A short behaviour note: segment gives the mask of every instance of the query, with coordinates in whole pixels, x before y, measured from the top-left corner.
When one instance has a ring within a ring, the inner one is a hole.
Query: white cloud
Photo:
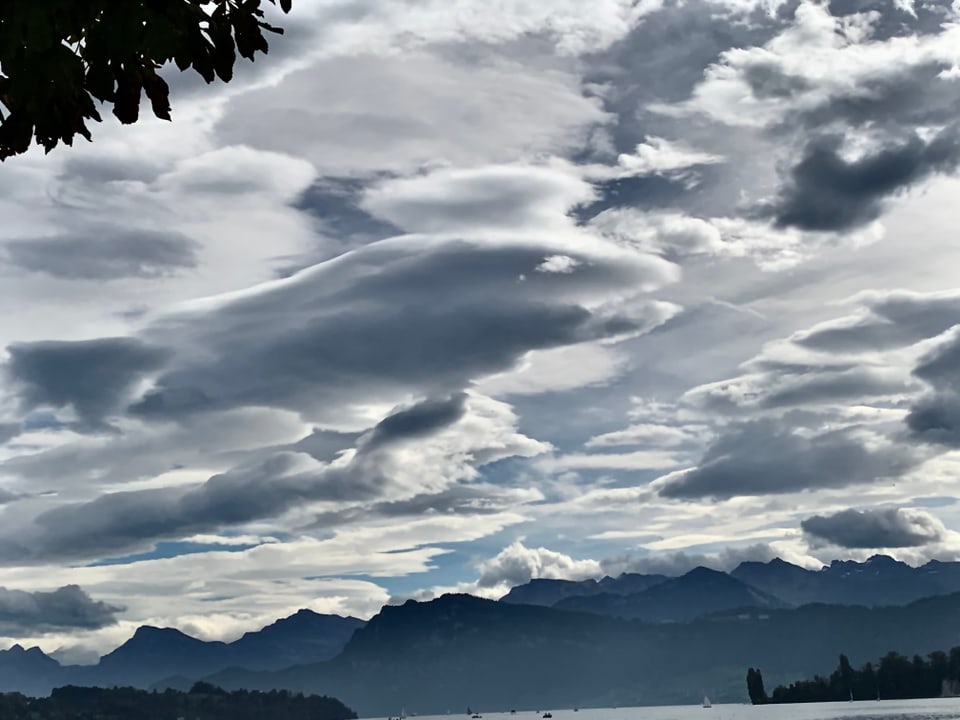
[[[628,445],[673,447],[685,445],[694,442],[703,440],[704,426],[695,427],[672,426],[648,423],[638,423],[629,426],[621,430],[609,432],[592,437],[584,445],[590,448],[602,448]]]
[[[593,560],[576,560],[567,555],[543,547],[527,548],[522,541],[516,541],[504,549],[494,557],[484,561],[478,566],[479,574],[477,585],[482,588],[494,588],[505,591],[514,586],[526,583],[535,578],[548,578],[578,580],[598,577],[601,573],[600,563]]]

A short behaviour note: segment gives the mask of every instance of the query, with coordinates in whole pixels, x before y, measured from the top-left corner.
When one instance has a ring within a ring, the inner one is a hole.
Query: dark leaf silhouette
[[[142,94],[148,97],[155,117],[171,120],[169,86],[159,73],[172,64],[182,72],[191,68],[208,82],[232,80],[237,53],[249,60],[270,50],[264,32],[280,34],[284,31],[265,22],[264,1],[279,6],[284,13],[291,11],[292,0],[183,0],[118,2],[114,0],[5,0],[0,6],[0,160],[26,152],[34,141],[48,152],[62,142],[71,146],[76,135],[91,139],[88,121],[101,122],[97,102],[112,105],[113,114],[124,124],[137,122]]]

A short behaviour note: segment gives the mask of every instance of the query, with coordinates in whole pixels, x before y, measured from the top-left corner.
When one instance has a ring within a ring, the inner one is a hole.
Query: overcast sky
[[[702,562],[726,570],[744,559],[784,558],[805,566],[885,552],[914,564],[960,556],[960,289],[956,287],[960,144],[960,5],[944,0],[503,0],[492,10],[488,0],[298,0],[269,56],[242,67],[229,87],[171,75],[175,122],[95,127],[95,142],[9,160],[0,170],[0,344],[0,646],[19,640],[76,661],[117,645],[139,624],[172,625],[204,638],[230,639],[303,607],[368,617],[387,601],[459,590],[495,597],[532,577],[597,577],[629,570],[680,573]]]

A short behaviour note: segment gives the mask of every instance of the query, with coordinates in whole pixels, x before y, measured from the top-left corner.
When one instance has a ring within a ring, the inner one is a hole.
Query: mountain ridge
[[[63,665],[36,647],[25,650],[18,644],[0,653],[0,691],[20,691],[35,695],[45,695],[55,686],[68,684],[105,687],[118,686],[149,687],[164,678],[175,675],[201,677],[233,666],[255,670],[276,670],[293,665],[327,660],[335,656],[364,621],[350,616],[325,615],[304,609],[288,617],[280,619],[256,631],[250,631],[231,643],[201,640],[176,629],[145,625],[138,627],[130,638],[113,650],[103,655],[95,665]]]
[[[946,637],[960,637],[959,593],[915,601],[911,605],[874,608],[812,604],[796,608],[732,609],[686,623],[651,623],[530,605],[505,603],[462,595],[446,595],[431,601],[386,607],[352,638],[340,655],[329,661],[270,672],[222,671],[204,679],[225,688],[278,689],[338,696],[364,716],[388,715],[396,706],[432,715],[467,706],[488,711],[558,707],[602,707],[653,704],[687,704],[697,702],[702,687],[718,702],[746,702],[744,676],[747,667],[761,666],[770,683],[783,683],[801,672],[810,674],[844,652],[857,661],[876,660],[891,649],[908,655],[940,649]]]

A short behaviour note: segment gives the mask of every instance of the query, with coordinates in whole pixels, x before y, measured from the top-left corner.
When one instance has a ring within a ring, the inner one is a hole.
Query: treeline
[[[180,718],[203,720],[315,720],[356,720],[357,714],[337,699],[324,696],[306,696],[285,691],[256,692],[243,690],[228,692],[218,687],[202,682],[196,684],[186,693],[170,689],[160,692],[129,688],[103,688],[70,686],[54,689],[49,697],[31,698],[18,693],[0,694],[0,717],[4,720],[169,720]]]
[[[785,686],[777,686],[769,698],[764,689],[762,675],[759,669],[749,668],[747,675],[748,693],[752,704],[819,702],[888,699],[910,699],[960,695],[960,647],[954,647],[948,652],[934,651],[925,658],[915,654],[912,659],[894,652],[888,653],[875,665],[869,661],[859,669],[854,669],[845,655],[840,655],[838,667],[827,677],[816,675],[812,680],[799,680]]]

